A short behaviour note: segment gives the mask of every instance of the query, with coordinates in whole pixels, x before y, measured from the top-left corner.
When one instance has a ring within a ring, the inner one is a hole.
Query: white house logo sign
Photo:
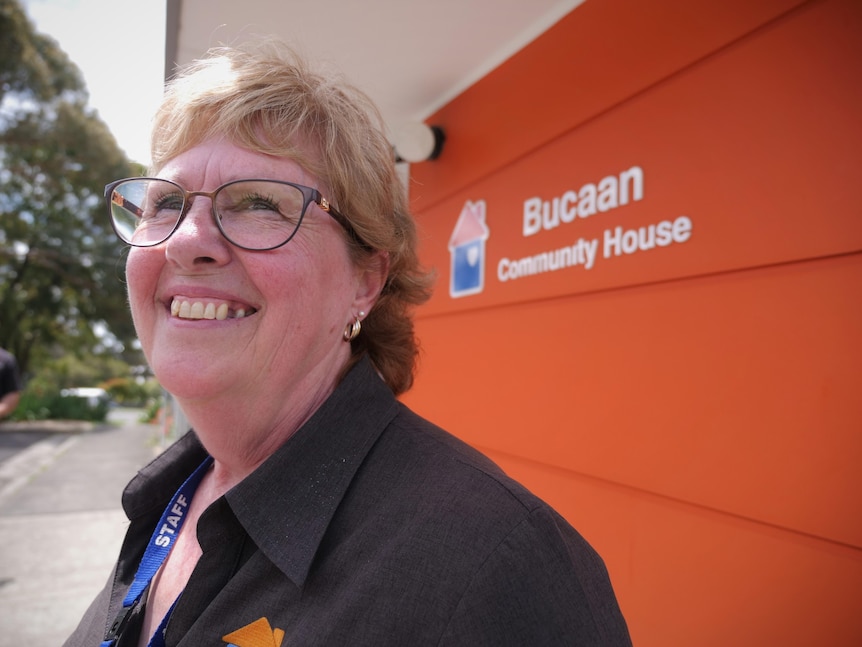
[[[486,211],[485,202],[481,200],[474,202],[468,201],[463,208],[450,238],[448,247],[450,252],[450,295],[454,298],[480,293],[484,290],[485,270],[485,242],[489,236],[489,230],[485,221]]]

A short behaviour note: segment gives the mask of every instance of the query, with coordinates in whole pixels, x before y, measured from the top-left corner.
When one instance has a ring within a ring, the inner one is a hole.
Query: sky
[[[129,158],[143,164],[149,164],[149,124],[162,96],[164,68],[165,0],[21,0],[38,32],[52,36],[82,72],[90,97],[90,106],[97,111]],[[125,80],[135,78],[137,86],[137,101],[130,105],[127,95],[115,91],[120,73]]]

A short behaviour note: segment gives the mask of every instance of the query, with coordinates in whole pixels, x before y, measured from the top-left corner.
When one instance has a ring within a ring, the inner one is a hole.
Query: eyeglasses
[[[296,233],[311,203],[316,204],[336,221],[359,243],[363,243],[346,218],[335,210],[317,189],[288,182],[259,179],[245,179],[229,182],[211,192],[187,191],[175,182],[157,178],[131,178],[114,181],[105,187],[105,198],[113,229],[122,241],[137,248],[155,246],[167,240],[178,228],[191,207],[193,198],[200,196],[210,198],[212,205],[211,213],[219,230],[228,241],[239,248],[256,251],[272,250],[286,244]]]

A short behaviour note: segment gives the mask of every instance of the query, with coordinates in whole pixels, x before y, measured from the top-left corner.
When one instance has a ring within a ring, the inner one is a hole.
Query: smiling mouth
[[[199,301],[179,298],[174,298],[171,303],[170,310],[172,316],[183,319],[199,320],[203,319],[212,320],[239,319],[255,314],[256,310],[250,307],[239,307],[233,308],[226,302]]]

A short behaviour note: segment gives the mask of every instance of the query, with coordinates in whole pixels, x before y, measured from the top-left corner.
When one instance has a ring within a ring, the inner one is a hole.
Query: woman
[[[566,522],[482,456],[400,405],[394,397],[410,387],[417,350],[409,310],[428,297],[428,276],[419,269],[414,228],[378,116],[366,96],[336,80],[312,71],[283,47],[272,42],[214,51],[171,83],[154,125],[152,179],[119,180],[105,189],[114,229],[131,247],[127,264],[129,300],[142,347],[159,382],[176,397],[194,428],[131,481],[122,501],[131,522],[115,572],[66,645],[145,645],[470,645],[631,644],[602,561]]]

